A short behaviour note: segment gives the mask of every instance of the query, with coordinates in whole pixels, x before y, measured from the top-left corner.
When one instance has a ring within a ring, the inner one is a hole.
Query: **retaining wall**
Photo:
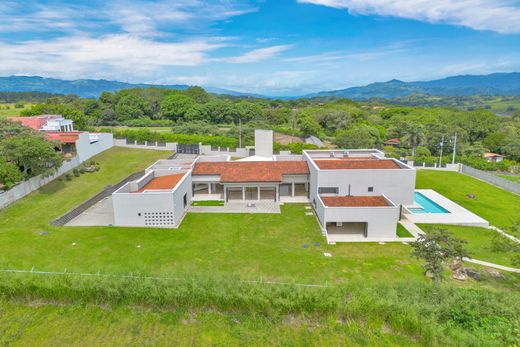
[[[462,168],[461,171],[463,173],[497,186],[503,189],[520,195],[520,184],[504,179],[495,175],[491,173],[473,168],[466,165],[461,165]]]

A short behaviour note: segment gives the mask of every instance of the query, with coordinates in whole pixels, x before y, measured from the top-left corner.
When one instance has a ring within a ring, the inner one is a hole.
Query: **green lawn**
[[[520,184],[520,175],[515,176],[509,175],[498,175],[498,176],[507,180],[509,180],[513,182],[518,183]]]
[[[14,107],[15,103],[0,103],[0,118],[16,116],[19,116],[21,112],[22,111],[31,107],[33,105],[31,104],[24,104],[24,108],[16,108]]]
[[[194,206],[224,206],[224,202],[223,201],[213,200],[208,200],[204,201],[193,201],[192,204]]]
[[[406,238],[410,237],[414,237],[404,226],[398,223],[397,226],[396,233],[398,237]]]
[[[306,217],[304,204],[284,204],[280,214],[188,214],[179,229],[103,227],[50,227],[49,222],[93,195],[104,187],[167,156],[168,152],[114,148],[94,158],[100,165],[101,171],[83,175],[70,181],[56,180],[0,212],[0,268],[115,274],[141,274],[177,278],[163,287],[153,281],[145,285],[137,283],[115,287],[108,283],[102,284],[90,277],[68,277],[62,280],[36,275],[19,276],[2,274],[0,278],[0,345],[101,345],[105,344],[142,345],[220,345],[342,345],[346,341],[355,345],[443,345],[498,341],[513,343],[518,308],[515,291],[519,276],[508,274],[498,280],[484,276],[482,281],[455,282],[447,276],[442,286],[431,286],[419,262],[410,256],[410,246],[399,243],[358,243],[326,245],[314,215]],[[325,290],[268,285],[262,290],[256,285],[238,285],[237,279],[330,285]],[[214,277],[228,283],[225,288],[203,284]],[[301,303],[296,308],[280,311],[279,307],[293,307],[294,302]],[[179,279],[196,279],[193,285]],[[324,252],[332,253],[332,257],[324,257]],[[419,173],[419,181],[424,180],[424,174]]]
[[[453,172],[447,172],[431,170],[417,170],[417,176],[416,187],[419,189],[432,189],[443,195],[485,219],[489,221],[491,225],[506,229],[510,228],[513,223],[520,218],[520,196],[509,192],[466,175]],[[466,194],[473,194],[476,198],[475,200],[468,198]]]
[[[487,261],[506,266],[515,267],[511,262],[512,258],[515,254],[513,251],[494,251],[492,248],[492,241],[494,237],[504,237],[492,230],[475,227],[471,227],[448,225],[429,225],[423,224],[418,226],[426,232],[432,229],[441,228],[451,233],[458,238],[467,241],[466,248],[468,251],[471,258]]]

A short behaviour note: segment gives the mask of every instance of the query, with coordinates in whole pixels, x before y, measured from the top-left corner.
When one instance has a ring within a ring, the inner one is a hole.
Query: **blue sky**
[[[271,95],[291,95],[356,86],[395,78],[408,81],[434,79],[457,74],[482,74],[494,72],[520,71],[520,0],[273,0],[255,1],[251,0],[101,1],[19,1],[1,0],[0,5],[0,75],[36,75],[66,79],[89,78],[165,84],[196,84]]]

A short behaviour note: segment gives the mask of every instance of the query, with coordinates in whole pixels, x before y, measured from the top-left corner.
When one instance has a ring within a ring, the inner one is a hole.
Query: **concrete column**
[[[208,193],[211,194],[212,194],[212,184],[210,183],[208,183]]]
[[[279,185],[276,185],[275,188],[275,202],[279,201]]]
[[[294,199],[295,193],[295,184],[296,183],[292,182],[291,189],[291,195]]]
[[[260,188],[258,185],[257,190],[257,200],[260,200]]]
[[[242,187],[242,200],[245,200],[245,187]]]
[[[225,186],[223,187],[224,195],[224,202],[227,202],[227,187]]]

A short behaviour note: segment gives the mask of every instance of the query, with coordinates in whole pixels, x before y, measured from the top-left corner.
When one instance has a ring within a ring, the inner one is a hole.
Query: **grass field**
[[[484,276],[482,281],[455,282],[447,276],[441,286],[432,286],[423,274],[421,264],[410,256],[410,246],[399,243],[375,243],[326,245],[314,215],[306,216],[303,204],[284,204],[281,214],[264,215],[246,214],[188,214],[179,229],[95,227],[50,227],[49,222],[85,200],[103,188],[165,156],[168,152],[114,148],[95,158],[100,164],[100,172],[82,175],[70,181],[56,180],[0,212],[0,244],[5,245],[0,253],[0,268],[52,271],[83,272],[120,275],[134,274],[153,275],[199,282],[173,282],[162,285],[156,280],[145,285],[140,282],[112,283],[112,278],[98,282],[95,277],[67,277],[63,279],[34,275],[17,276],[9,274],[0,275],[0,345],[118,345],[211,345],[392,345],[515,344],[519,329],[518,276],[505,273],[501,280]],[[448,180],[463,191],[451,194],[458,198],[469,186],[478,198],[477,202],[492,203],[484,194],[500,194],[484,184],[474,185],[465,176],[455,177],[437,172],[435,176],[426,171],[417,173],[419,185],[433,182],[431,188],[441,191]],[[264,286],[240,284],[240,279],[328,285],[327,288],[308,288],[280,285]],[[486,240],[479,237],[481,249],[475,248],[484,258]],[[206,284],[212,279],[222,279],[226,284]],[[463,227],[463,237],[473,238]],[[332,257],[324,257],[324,252],[332,253]]]
[[[513,182],[518,183],[520,184],[520,175],[515,176],[509,175],[497,175],[500,177],[509,180]]]
[[[469,227],[449,225],[419,225],[420,228],[427,232],[432,229],[441,228],[453,234],[454,236],[467,242],[466,247],[469,253],[470,257],[506,266],[515,267],[511,262],[512,258],[515,254],[513,251],[494,251],[492,248],[492,241],[494,237],[502,237],[494,231],[477,227]]]
[[[0,118],[15,116],[19,116],[21,112],[22,111],[31,107],[33,105],[31,104],[24,104],[24,108],[16,108],[14,107],[15,103],[0,103]]]
[[[443,195],[485,219],[489,221],[491,225],[506,229],[510,228],[512,224],[520,218],[520,196],[488,184],[469,176],[453,172],[442,172],[431,170],[417,170],[416,188],[421,189],[433,189]],[[475,200],[468,198],[466,194],[473,194],[476,198]]]
[[[403,227],[404,226],[398,223],[396,233],[398,237],[402,237],[404,238],[409,237],[413,237],[413,236],[407,229]]]
[[[224,206],[224,202],[223,201],[213,200],[208,200],[204,201],[193,201],[192,204],[194,206]]]

